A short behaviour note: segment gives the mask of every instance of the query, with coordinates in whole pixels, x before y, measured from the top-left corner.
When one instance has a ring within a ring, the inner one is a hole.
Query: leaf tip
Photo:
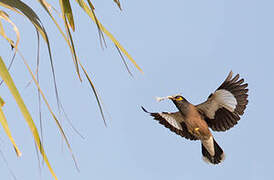
[[[14,149],[16,153],[17,157],[21,157],[22,155],[22,154],[19,149],[15,146],[14,145]]]

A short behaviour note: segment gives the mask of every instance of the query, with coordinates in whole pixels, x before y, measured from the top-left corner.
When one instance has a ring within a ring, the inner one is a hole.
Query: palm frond
[[[0,122],[6,133],[12,143],[16,153],[19,158],[22,154],[16,144],[11,134],[6,118],[2,109],[2,108],[4,105],[5,104],[2,98],[0,96]]]
[[[14,83],[8,71],[4,62],[0,56],[0,75],[9,89],[15,100],[18,106],[28,125],[31,131],[37,146],[51,173],[53,177],[57,180],[57,177],[54,172],[50,164],[45,152],[42,144],[40,140],[40,137],[35,124],[22,98],[19,93],[19,92]]]

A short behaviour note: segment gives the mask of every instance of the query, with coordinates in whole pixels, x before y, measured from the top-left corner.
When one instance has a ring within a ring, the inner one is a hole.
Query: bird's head
[[[167,96],[167,98],[171,100],[176,104],[189,104],[189,103],[183,96],[179,95],[175,95],[173,96]]]
[[[189,103],[183,96],[179,95],[176,95],[172,96],[168,96],[167,98],[173,101],[173,102],[183,115],[185,115],[188,110],[189,104]]]

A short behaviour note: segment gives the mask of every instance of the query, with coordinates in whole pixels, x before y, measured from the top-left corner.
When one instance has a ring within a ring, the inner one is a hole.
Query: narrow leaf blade
[[[16,144],[14,139],[13,138],[11,134],[11,132],[8,125],[6,118],[2,109],[2,108],[4,104],[4,102],[2,98],[0,96],[0,122],[5,131],[5,132],[9,138],[13,145],[15,151],[18,157],[20,157],[22,154]]]
[[[45,153],[44,149],[40,140],[39,134],[37,130],[36,126],[29,112],[14,83],[8,71],[6,66],[1,57],[0,58],[0,75],[9,89],[15,100],[28,125],[32,133],[37,146],[40,151],[41,154],[44,159],[46,164],[48,167],[48,168],[55,180],[57,180],[57,177],[54,172]]]

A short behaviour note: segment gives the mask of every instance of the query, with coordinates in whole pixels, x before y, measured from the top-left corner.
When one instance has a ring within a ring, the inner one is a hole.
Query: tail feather
[[[214,156],[211,156],[209,152],[202,143],[202,151],[203,159],[207,162],[214,164],[218,164],[223,161],[225,157],[224,153],[222,149],[217,143],[213,138],[214,146]]]

